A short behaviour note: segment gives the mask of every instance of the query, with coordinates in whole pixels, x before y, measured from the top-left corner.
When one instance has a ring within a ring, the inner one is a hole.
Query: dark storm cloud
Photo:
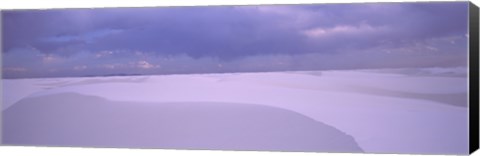
[[[51,71],[50,76],[95,74],[109,72],[174,73],[251,71],[260,70],[345,69],[352,68],[351,63],[336,63],[327,59],[337,59],[343,62],[360,62],[356,68],[379,67],[385,66],[402,67],[418,64],[418,66],[452,66],[463,65],[460,61],[466,57],[467,11],[467,2],[452,2],[448,3],[382,3],[358,4],[289,5],[184,7],[137,8],[39,10],[3,11],[3,37],[4,73],[28,73],[34,71]],[[440,62],[435,60],[419,63],[408,61],[420,57],[425,58],[451,58],[451,60]],[[353,54],[356,58],[347,58]],[[406,62],[393,64],[390,62]],[[392,59],[404,59],[398,61]]]

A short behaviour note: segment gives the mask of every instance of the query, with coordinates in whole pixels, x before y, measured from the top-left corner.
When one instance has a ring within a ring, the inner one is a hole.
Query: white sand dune
[[[277,151],[344,152],[362,152],[352,137],[334,128],[294,112],[267,106],[247,104],[203,102],[189,103],[147,103],[110,101],[94,96],[87,96],[75,93],[62,93],[60,94],[34,98],[26,98],[5,111],[5,132],[4,143],[15,145],[77,146],[92,147],[163,148],[188,149],[250,150]]]
[[[466,103],[467,80],[461,73],[467,69],[454,69],[454,76],[450,76],[442,70],[435,69],[435,74],[420,74],[409,75],[405,73],[379,71],[321,71],[254,73],[206,74],[149,76],[136,76],[142,81],[132,81],[133,77],[80,78],[71,83],[44,90],[35,90],[35,86],[18,93],[13,91],[8,94],[19,95],[15,100],[6,100],[8,105],[4,109],[14,106],[11,102],[22,98],[30,98],[50,96],[68,92],[101,97],[113,101],[128,101],[153,104],[158,103],[187,103],[194,104],[199,102],[255,104],[292,111],[335,128],[353,137],[358,144],[365,152],[382,153],[448,154],[464,154],[468,152],[468,111]],[[32,79],[26,84],[35,84],[36,79]],[[25,82],[14,80],[10,80],[12,84]],[[3,90],[9,90],[8,86]]]

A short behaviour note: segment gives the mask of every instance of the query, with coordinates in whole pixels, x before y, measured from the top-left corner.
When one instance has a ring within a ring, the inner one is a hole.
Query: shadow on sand
[[[111,101],[98,97],[72,93],[62,93],[53,95],[24,99],[4,111],[3,134],[3,143],[9,145],[65,146],[100,147],[153,148],[178,149],[246,150],[277,151],[330,152],[363,152],[352,137],[331,126],[324,124],[292,111],[261,105],[229,103],[203,102],[152,103]]]

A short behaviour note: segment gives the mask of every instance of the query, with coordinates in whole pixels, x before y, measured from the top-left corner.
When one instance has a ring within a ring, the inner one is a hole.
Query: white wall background
[[[185,0],[181,1],[169,0],[156,1],[152,0],[93,0],[71,1],[45,0],[0,0],[0,9],[38,9],[61,8],[93,8],[106,7],[133,7],[156,6],[181,6],[204,5],[234,5],[257,4],[288,4],[323,3],[346,3],[383,2],[401,2],[430,1],[428,0],[251,0],[233,1],[211,0],[193,1],[195,0]],[[77,156],[104,156],[108,155],[123,156],[131,155],[142,156],[164,155],[175,156],[188,156],[192,155],[199,156],[242,156],[244,155],[259,156],[343,156],[356,155],[361,156],[372,155],[385,156],[389,155],[393,156],[398,154],[361,154],[339,153],[310,153],[288,152],[266,152],[224,151],[174,150],[150,149],[132,149],[96,148],[50,147],[26,147],[0,146],[0,155],[5,156],[26,156],[39,155],[58,156],[62,155]],[[471,0],[478,6],[480,5],[480,0]],[[480,152],[477,151],[473,156],[480,156]],[[447,0],[433,0],[436,1],[449,1]],[[0,120],[1,121],[1,113]]]

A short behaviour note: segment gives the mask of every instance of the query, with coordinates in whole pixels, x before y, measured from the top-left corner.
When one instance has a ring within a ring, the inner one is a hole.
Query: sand
[[[285,110],[312,120],[312,125],[323,124],[335,129],[352,138],[361,150],[368,153],[446,154],[464,154],[468,152],[468,127],[467,86],[466,69],[461,68],[445,69],[436,69],[380,70],[308,71],[288,72],[244,73],[166,75],[112,77],[56,78],[13,80],[5,80],[3,111],[8,112],[11,108],[26,107],[27,105],[15,107],[27,100],[57,97],[66,93],[82,96],[73,100],[84,101],[83,96],[93,97],[103,99],[113,109],[131,105],[132,110],[139,105],[162,105],[157,108],[152,106],[153,111],[168,105],[187,105],[218,106],[227,114],[234,113],[234,109],[226,109],[238,105],[254,105],[263,107],[249,107],[247,112],[266,107]],[[98,120],[87,116],[93,107],[87,105],[78,105],[72,106],[52,99],[52,109],[62,108],[68,110],[72,107],[86,112],[81,114],[90,120]],[[38,104],[38,109],[26,108],[14,117],[9,119],[13,122],[31,114],[40,113],[35,110],[44,110],[45,102],[30,102]],[[281,147],[276,150],[300,150],[309,151],[313,149],[288,145],[296,148]],[[82,130],[96,131],[96,125],[76,127]],[[263,144],[255,144],[246,151],[269,147]],[[323,132],[311,131],[302,135],[321,136]],[[262,119],[271,112],[267,110],[264,115],[247,119],[252,120]],[[184,115],[185,111],[176,108],[170,113]],[[225,118],[242,125],[245,121]],[[268,121],[274,123],[287,119],[282,119]],[[350,146],[346,146],[344,152],[351,150]],[[111,141],[111,146],[115,146],[115,141]],[[98,146],[94,143],[85,146]],[[215,109],[206,106],[204,109]],[[68,109],[61,106],[68,105]],[[32,128],[31,133],[37,131]],[[169,120],[168,124],[175,123]],[[29,125],[24,125],[26,130]]]
[[[294,112],[286,110],[262,105],[206,102],[186,103],[151,103],[110,101],[99,97],[82,95],[75,93],[63,93],[41,97],[24,99],[4,112],[4,143],[10,145],[76,146],[91,147],[163,148],[172,149],[203,149],[236,150],[286,151],[335,152],[363,152],[352,137],[330,126]]]

